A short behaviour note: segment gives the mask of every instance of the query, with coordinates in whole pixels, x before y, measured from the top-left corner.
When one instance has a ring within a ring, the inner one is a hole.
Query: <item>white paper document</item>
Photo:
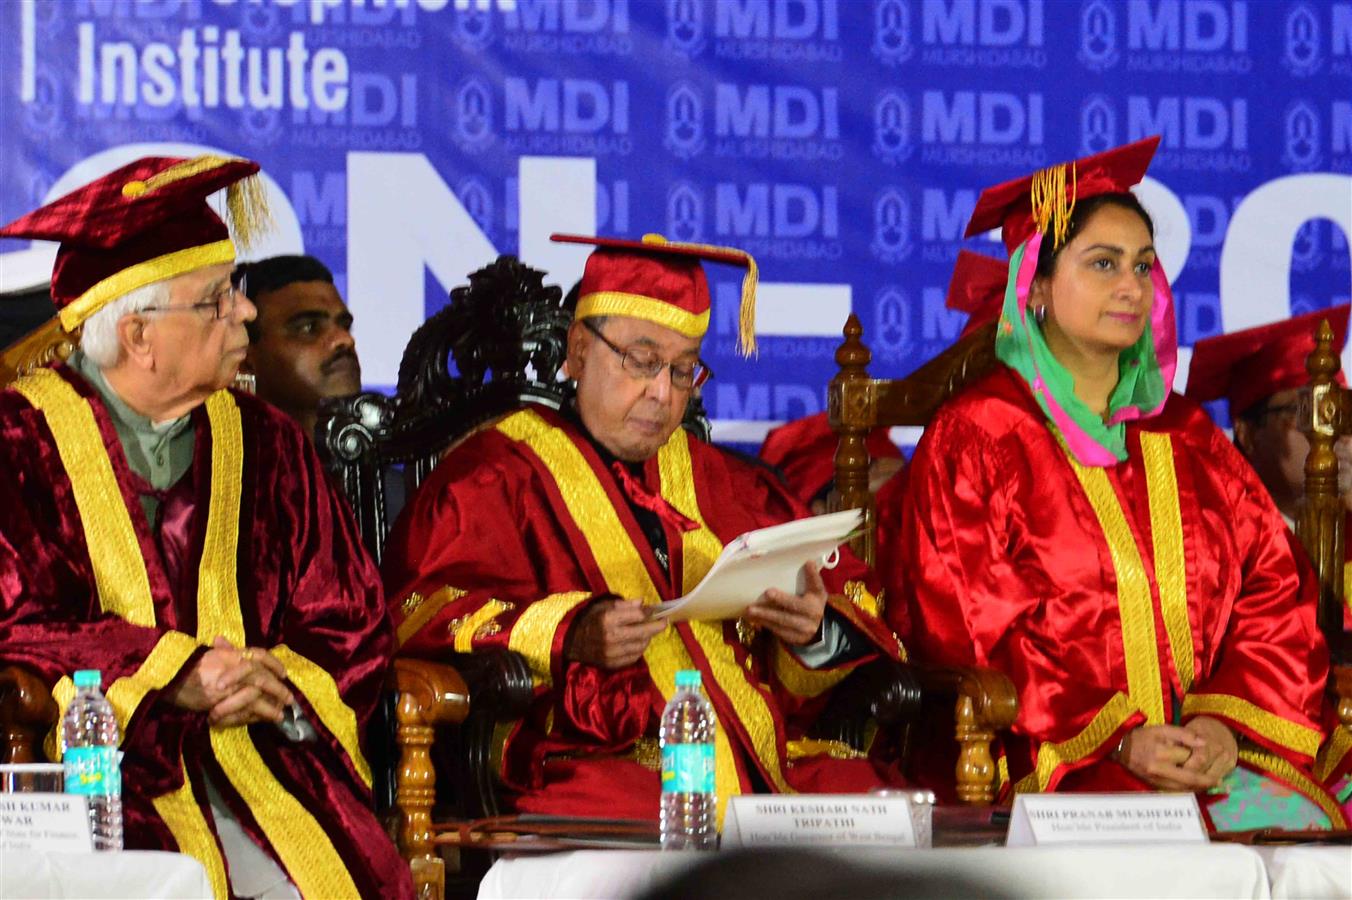
[[[811,517],[745,533],[728,543],[700,583],[684,597],[661,603],[650,612],[650,618],[677,621],[716,621],[737,617],[769,588],[776,588],[795,595],[802,590],[801,569],[808,562],[819,562],[825,570],[834,567],[839,546],[851,538],[862,526],[863,513],[860,509]]]

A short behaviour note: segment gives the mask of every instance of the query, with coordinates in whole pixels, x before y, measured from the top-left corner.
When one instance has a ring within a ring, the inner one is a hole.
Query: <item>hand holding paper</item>
[[[774,606],[787,605],[795,611],[802,605],[789,598],[805,599],[812,593],[803,567],[810,562],[829,569],[834,566],[839,546],[851,538],[862,523],[862,510],[846,511],[802,519],[745,533],[728,543],[701,582],[684,597],[649,608],[651,619],[716,621],[739,617],[774,589],[779,600]],[[811,630],[814,635],[821,616],[819,612]],[[825,588],[819,587],[824,609]],[[790,633],[798,635],[798,628],[788,627]],[[780,618],[781,628],[788,625],[787,620]],[[819,586],[820,575],[814,575]]]
[[[791,646],[802,646],[815,641],[824,614],[827,600],[827,592],[817,562],[808,562],[801,568],[805,585],[803,592],[794,595],[776,588],[768,588],[758,600],[746,609],[745,617],[752,624],[762,626],[774,634],[784,643]]]

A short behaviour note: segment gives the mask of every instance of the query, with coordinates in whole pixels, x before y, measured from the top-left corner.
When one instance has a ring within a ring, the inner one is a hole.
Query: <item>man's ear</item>
[[[565,364],[566,375],[573,380],[577,379],[584,367],[584,358],[590,345],[591,335],[586,328],[579,321],[575,321],[570,325],[567,335],[567,352]]]
[[[152,321],[140,315],[134,313],[123,316],[117,323],[116,331],[123,358],[132,365],[147,371],[153,371],[155,366],[154,352],[148,333]]]

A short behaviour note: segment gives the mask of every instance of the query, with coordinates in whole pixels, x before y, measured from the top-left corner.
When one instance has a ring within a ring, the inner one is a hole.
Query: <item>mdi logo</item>
[[[1253,166],[1249,152],[1248,103],[1246,98],[1219,98],[1199,96],[1150,96],[1130,95],[1127,99],[1127,140],[1136,140],[1155,133],[1162,136],[1160,152],[1154,158],[1152,166],[1162,169],[1225,172],[1248,172]]]
[[[930,164],[957,166],[983,165],[1022,168],[1037,168],[1046,165],[1044,122],[1044,97],[1039,91],[1023,95],[1005,92],[928,90],[922,96],[921,133],[922,148],[921,161]]]
[[[1193,0],[1183,3],[1178,0],[1128,0],[1126,8],[1126,67],[1129,71],[1201,74],[1242,74],[1251,71],[1253,63],[1248,40],[1249,0]]]
[[[1080,155],[1090,155],[1105,151],[1117,145],[1117,115],[1111,100],[1104,94],[1094,94],[1086,98],[1082,104],[1080,116],[1081,132]]]
[[[1118,23],[1115,8],[1105,0],[1086,0],[1081,9],[1080,18],[1080,46],[1077,57],[1084,66],[1093,71],[1103,72],[1115,66],[1121,60],[1118,45]]]
[[[842,256],[842,245],[839,239],[839,193],[838,186],[755,182],[747,184],[720,182],[715,186],[714,231],[721,242],[729,242],[758,257],[804,260],[836,260]]]
[[[633,40],[630,34],[629,0],[515,0],[514,5],[502,7],[503,46],[510,51],[542,54],[627,56],[633,53]]]
[[[876,362],[893,363],[905,360],[911,355],[912,347],[911,310],[906,292],[898,285],[885,285],[876,294],[874,300],[874,321],[870,336],[870,345]]]
[[[719,0],[714,5],[714,53],[719,58],[805,62],[840,62],[843,53],[840,41],[839,0]]]
[[[910,256],[914,248],[911,236],[911,205],[902,189],[895,186],[887,186],[875,197],[873,208],[873,233],[870,250],[874,258],[885,264],[892,265],[898,264]]]
[[[1323,63],[1321,41],[1321,31],[1319,15],[1309,3],[1299,3],[1289,8],[1285,22],[1283,64],[1296,77],[1310,76],[1318,72]]]
[[[1298,100],[1288,106],[1284,115],[1284,137],[1282,163],[1293,172],[1311,171],[1319,167],[1323,161],[1320,118],[1314,106],[1309,100]]]
[[[665,146],[675,156],[682,159],[688,159],[702,154],[705,148],[703,103],[699,89],[689,82],[678,82],[669,87],[666,103]]]
[[[910,105],[905,95],[898,91],[889,89],[881,93],[875,101],[873,113],[873,124],[874,138],[871,150],[876,158],[891,165],[897,165],[909,158],[912,154],[914,147],[911,137],[911,116]]]
[[[691,59],[703,53],[706,46],[704,19],[704,8],[701,0],[666,0],[667,32],[665,45],[668,49]]]
[[[896,66],[908,61],[915,51],[911,38],[910,11],[904,0],[875,0],[873,20],[874,28],[874,37],[872,47],[873,54],[885,65]]]
[[[673,240],[687,242],[702,242],[704,238],[704,200],[702,192],[690,181],[680,181],[671,186],[668,192],[666,208],[666,235]]]
[[[1301,1],[1290,8],[1285,21],[1283,64],[1292,74],[1301,77],[1313,75],[1322,70],[1326,51],[1329,57],[1331,74],[1342,76],[1352,75],[1352,2],[1323,3],[1316,5]],[[1324,40],[1325,33],[1329,36],[1327,46]],[[1324,14],[1328,16],[1326,29]]]
[[[504,138],[511,152],[523,154],[626,155],[632,152],[629,111],[629,82],[622,80],[607,82],[585,79],[527,78],[509,77],[504,80]]]
[[[496,137],[493,126],[493,108],[492,95],[487,83],[479,77],[470,77],[461,82],[455,90],[451,121],[451,135],[454,142],[466,153],[478,153],[488,148]]]
[[[839,161],[845,150],[840,137],[839,91],[834,87],[815,89],[792,85],[718,83],[715,92],[715,154],[720,157],[817,161]]]
[[[922,5],[922,61],[928,65],[991,68],[1044,68],[1048,60],[1044,45],[1044,0],[931,0]]]

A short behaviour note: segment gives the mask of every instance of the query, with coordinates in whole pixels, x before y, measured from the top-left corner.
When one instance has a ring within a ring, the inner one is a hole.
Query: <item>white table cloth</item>
[[[1182,846],[1144,845],[1113,847],[1027,848],[947,848],[927,850],[850,849],[837,851],[845,860],[925,876],[951,876],[987,881],[1005,896],[1037,898],[1268,898],[1271,894],[1263,859],[1252,848],[1223,844]],[[479,900],[510,900],[514,898],[576,898],[622,900],[636,895],[706,857],[702,854],[615,850],[529,855],[505,858],[494,864],[480,885]]]
[[[150,851],[128,851],[101,853],[6,852],[0,852],[0,897],[10,900],[21,898],[186,898],[212,898],[213,894],[206,872],[196,859],[182,854]]]
[[[1274,900],[1346,900],[1352,897],[1352,846],[1292,846],[1256,848],[1266,864]]]

